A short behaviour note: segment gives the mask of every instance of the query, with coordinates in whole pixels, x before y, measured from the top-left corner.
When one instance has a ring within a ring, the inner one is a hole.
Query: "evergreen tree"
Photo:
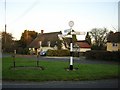
[[[87,32],[87,34],[85,38],[85,39],[90,46],[91,44],[91,38],[89,34],[89,32]]]

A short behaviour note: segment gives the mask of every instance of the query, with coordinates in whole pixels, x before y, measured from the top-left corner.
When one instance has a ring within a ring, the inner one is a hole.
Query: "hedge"
[[[48,50],[47,52],[47,56],[70,56],[70,51],[68,50]]]
[[[104,51],[94,50],[90,50],[92,51],[87,51],[85,55],[86,57],[86,59],[94,59],[107,60],[112,60],[119,61],[120,57],[120,51],[108,52],[110,51]]]

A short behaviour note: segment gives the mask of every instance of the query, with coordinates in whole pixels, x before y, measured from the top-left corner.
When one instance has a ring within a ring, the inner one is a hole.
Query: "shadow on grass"
[[[32,70],[30,69],[35,70],[45,70],[45,68],[41,66],[14,66],[16,67],[12,66],[8,69],[15,70],[25,69],[29,69]]]

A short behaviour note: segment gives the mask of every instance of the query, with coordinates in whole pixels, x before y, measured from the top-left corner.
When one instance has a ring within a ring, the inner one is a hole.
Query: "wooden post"
[[[37,55],[37,67],[39,67],[39,55]]]
[[[13,55],[13,66],[15,69],[15,55]]]
[[[15,69],[16,65],[15,60],[16,50],[14,50],[14,53],[12,57],[13,57],[13,66]]]
[[[37,51],[37,67],[39,67],[39,59],[38,48]]]

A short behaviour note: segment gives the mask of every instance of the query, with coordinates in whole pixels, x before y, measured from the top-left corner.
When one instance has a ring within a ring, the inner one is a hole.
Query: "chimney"
[[[44,30],[41,30],[41,34],[45,33],[44,32]]]

